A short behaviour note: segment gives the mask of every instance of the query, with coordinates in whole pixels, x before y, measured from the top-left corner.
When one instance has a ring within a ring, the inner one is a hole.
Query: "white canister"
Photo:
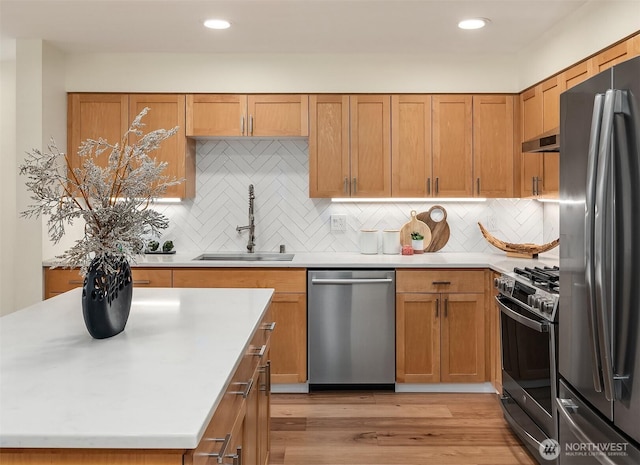
[[[360,236],[359,240],[360,246],[360,252],[363,254],[378,254],[378,229],[361,229],[360,232]]]
[[[383,231],[383,254],[399,254],[401,251],[400,234],[400,230],[387,229]]]

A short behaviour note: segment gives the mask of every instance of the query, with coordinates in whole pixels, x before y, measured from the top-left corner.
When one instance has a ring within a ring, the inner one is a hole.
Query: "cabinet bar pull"
[[[264,392],[269,393],[271,389],[271,369],[270,360],[263,366],[262,366],[260,370],[264,375],[265,380],[263,384],[261,384],[259,390]]]
[[[245,118],[244,114],[241,118],[241,135],[244,135],[245,129]]]
[[[449,281],[432,281],[432,285],[449,285],[452,283]]]
[[[439,177],[436,177],[435,180],[435,190],[436,196],[439,192]]]
[[[135,285],[147,285],[151,283],[151,281],[149,280],[134,280],[133,283]]]
[[[446,297],[444,300],[444,315],[446,319],[448,315],[448,300]]]
[[[253,347],[252,350],[256,350],[256,352],[250,354],[250,355],[260,357],[258,358],[262,358],[264,355],[266,351],[267,346],[266,345],[262,345],[259,349],[257,347]]]
[[[226,451],[231,439],[231,434],[229,433],[223,438],[203,438],[203,441],[222,442],[222,444],[218,453],[198,453],[195,455],[202,456],[217,458],[216,463],[222,464],[225,457]]]
[[[352,187],[353,187],[352,191],[352,195],[355,195],[357,192],[357,180],[354,176],[352,183]]]
[[[436,310],[435,315],[437,319],[439,316],[439,299],[436,299]]]
[[[480,179],[478,176],[477,181],[477,194],[479,195],[481,190],[480,187]]]
[[[535,196],[536,194],[536,177],[532,177],[532,195]]]
[[[236,453],[237,454],[226,456],[233,459],[232,465],[242,465],[242,448],[237,446]]]
[[[250,135],[253,135],[253,115],[250,115],[249,120],[249,131]]]
[[[245,386],[244,390],[240,391],[229,391],[230,394],[241,395],[244,397],[242,398],[247,398],[252,387],[253,383],[253,378],[250,378],[248,382],[244,382],[236,383],[235,384],[239,385],[243,385]]]
[[[269,323],[264,323],[263,328],[261,329],[268,331],[274,331],[276,324],[276,322],[273,322]]]
[[[68,283],[71,284],[84,284],[84,281],[82,280],[69,280]]]
[[[427,178],[427,194],[430,195],[431,195],[431,178]]]
[[[345,177],[344,180],[344,194],[348,194],[348,177]]]
[[[536,177],[536,195],[540,195],[540,188],[539,190],[540,178],[538,177]]]

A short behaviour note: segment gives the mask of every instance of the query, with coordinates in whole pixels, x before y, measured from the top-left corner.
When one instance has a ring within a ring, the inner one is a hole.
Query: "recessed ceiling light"
[[[463,20],[458,23],[458,27],[462,29],[472,30],[473,29],[479,29],[484,27],[491,21],[485,18],[472,18],[470,19]]]
[[[204,26],[211,29],[226,29],[230,27],[230,22],[222,19],[209,19],[204,22]]]

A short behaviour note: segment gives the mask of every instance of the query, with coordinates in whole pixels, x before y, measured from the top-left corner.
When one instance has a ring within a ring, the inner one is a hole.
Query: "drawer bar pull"
[[[134,280],[133,283],[135,285],[147,285],[151,283],[151,281],[149,280]]]
[[[432,284],[435,285],[449,285],[452,283],[449,281],[432,281]]]
[[[264,384],[260,384],[260,391],[262,391],[268,393],[271,391],[271,361],[269,360],[264,366],[260,367],[260,372],[265,374],[264,375],[265,380]]]
[[[235,383],[238,385],[243,385],[245,386],[244,390],[240,391],[231,391],[229,392],[230,394],[241,395],[244,397],[242,398],[247,398],[252,387],[253,383],[253,378],[252,378],[247,382]]]
[[[222,464],[225,457],[226,451],[230,442],[232,436],[229,432],[224,438],[203,438],[203,441],[222,442],[219,452],[215,453],[199,453],[195,455],[217,458],[217,463]]]
[[[80,284],[80,285],[84,284],[84,281],[82,280],[69,280],[68,283],[73,285]]]
[[[266,344],[260,347],[260,349],[256,348],[258,347],[253,347],[252,350],[257,350],[257,352],[251,353],[252,356],[256,356],[260,358],[261,358],[264,356],[267,347]]]
[[[263,330],[270,331],[274,331],[276,324],[275,320],[274,322],[269,323],[265,323],[262,328]]]

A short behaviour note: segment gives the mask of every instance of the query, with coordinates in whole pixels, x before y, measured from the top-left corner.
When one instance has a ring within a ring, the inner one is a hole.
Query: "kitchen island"
[[[216,430],[212,420],[228,397],[236,403],[250,397],[251,383],[245,382],[254,375],[250,364],[268,354],[268,329],[263,327],[273,293],[273,289],[143,289],[135,288],[129,322],[124,332],[112,338],[101,340],[92,339],[84,326],[81,307],[81,290],[77,289],[0,318],[0,463],[93,463],[106,454],[111,463],[196,463],[194,451],[200,449],[205,431]],[[209,440],[206,450],[219,449],[221,445]],[[246,413],[252,407],[242,403],[239,410]],[[236,382],[236,374],[241,371],[244,382]]]

